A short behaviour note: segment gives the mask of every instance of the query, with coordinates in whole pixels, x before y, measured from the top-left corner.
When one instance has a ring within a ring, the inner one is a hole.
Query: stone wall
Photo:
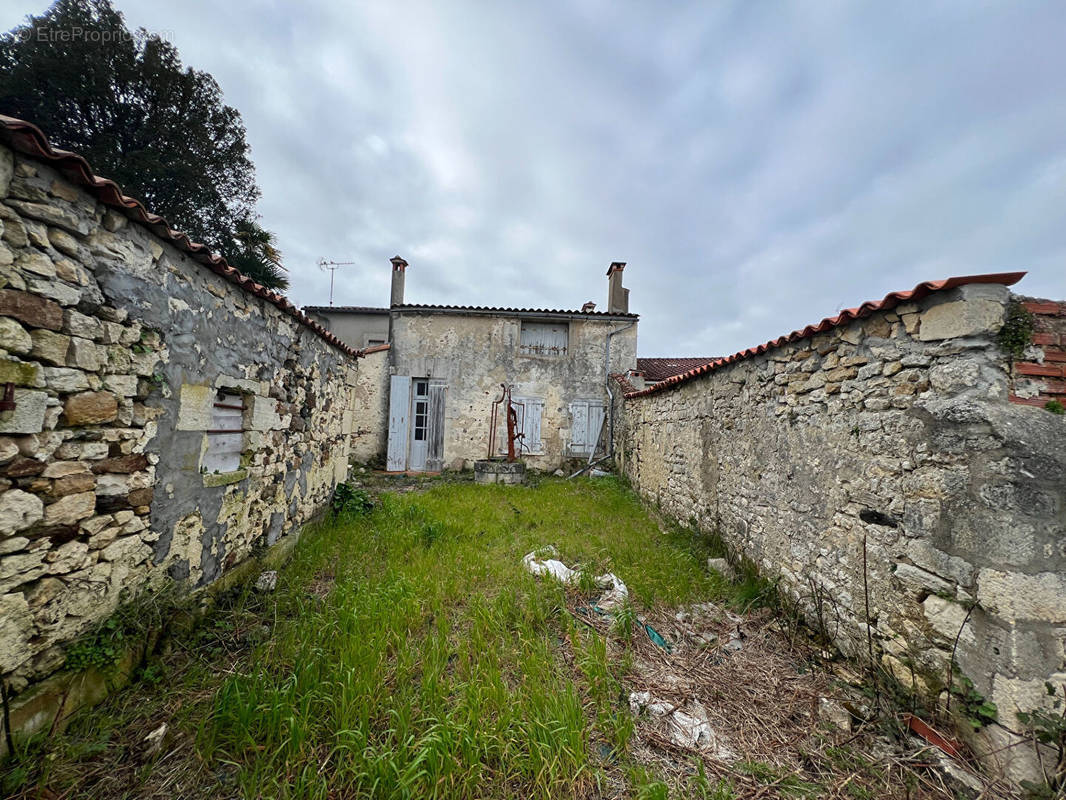
[[[393,313],[393,373],[399,375],[442,379],[446,381],[444,444],[444,466],[448,469],[471,469],[475,460],[486,458],[492,402],[501,396],[500,383],[512,385],[514,399],[535,398],[542,401],[541,434],[542,447],[536,452],[521,455],[536,470],[553,470],[574,455],[570,452],[571,403],[582,400],[606,402],[605,377],[606,337],[609,331],[626,329],[611,340],[611,373],[635,369],[637,332],[635,319],[583,317],[574,313],[569,321],[567,353],[559,355],[523,355],[519,349],[522,317],[496,313],[448,313],[405,310]],[[505,448],[506,436],[502,414],[498,439]]]
[[[387,443],[388,423],[389,345],[382,345],[363,350],[363,357],[358,361],[354,397],[354,411],[350,459],[357,463],[376,462],[384,458]]]
[[[353,357],[276,304],[216,273],[45,164],[0,145],[0,387],[12,383],[15,408],[0,412],[0,677],[25,699],[28,686],[64,666],[65,646],[146,590],[172,585],[191,591],[208,585],[255,553],[294,533],[329,500],[335,482],[345,477],[357,390]],[[220,389],[237,399],[237,463],[222,473],[206,467]]]
[[[935,697],[944,687],[955,637],[959,669],[999,708],[999,723],[984,729],[981,747],[990,750],[1018,741],[1016,711],[1051,702],[1043,690],[1046,679],[1062,686],[1066,673],[1066,422],[1054,413],[1009,403],[1010,365],[994,338],[1005,317],[1010,292],[1003,285],[966,285],[875,312],[866,318],[747,356],[672,387],[626,400],[617,439],[619,465],[637,490],[679,521],[716,533],[780,584],[847,654],[863,658],[867,644],[863,558],[866,549],[872,639],[880,664],[904,686]],[[1031,744],[1000,752],[1001,765],[1017,776],[1033,770]]]

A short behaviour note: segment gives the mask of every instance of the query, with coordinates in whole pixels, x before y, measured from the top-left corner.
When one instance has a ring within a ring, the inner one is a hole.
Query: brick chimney
[[[408,263],[398,255],[390,259],[392,266],[392,277],[390,305],[393,306],[403,305],[404,300],[405,271]]]
[[[625,262],[612,262],[607,272],[609,283],[607,313],[622,314],[628,313],[628,304],[629,290],[622,286],[622,274],[625,267]]]

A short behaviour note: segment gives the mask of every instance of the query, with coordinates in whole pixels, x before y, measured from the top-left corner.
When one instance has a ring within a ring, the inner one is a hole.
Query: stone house
[[[505,453],[507,441],[501,414],[495,453],[489,453],[491,408],[507,384],[518,412],[521,457],[534,469],[554,470],[571,459],[588,460],[609,450],[612,396],[618,386],[608,376],[632,371],[636,367],[637,316],[628,311],[628,290],[621,285],[625,263],[613,262],[608,271],[608,309],[600,313],[588,302],[579,310],[560,310],[411,304],[403,296],[408,263],[398,256],[392,259],[392,289],[388,320],[388,371],[380,377],[388,380],[387,443],[387,468],[391,471],[431,472],[470,468],[476,460]],[[305,310],[351,346],[359,346],[385,309],[310,307]]]

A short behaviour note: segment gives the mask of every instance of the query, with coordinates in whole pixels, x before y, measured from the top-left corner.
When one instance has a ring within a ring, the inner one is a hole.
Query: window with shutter
[[[524,355],[551,356],[565,356],[568,351],[568,323],[563,322],[557,323],[522,321],[521,326],[519,352]]]
[[[207,432],[207,447],[201,462],[202,472],[210,474],[232,472],[241,469],[241,456],[245,447],[244,424],[245,397],[241,394],[225,391],[219,391],[213,406],[211,427]]]
[[[543,399],[527,397],[513,397],[512,401],[516,408],[517,420],[516,431],[523,435],[516,444],[516,453],[536,455],[543,453],[543,444],[541,438]],[[506,420],[501,423],[501,428],[497,435],[498,445],[498,453],[502,455],[507,452]]]

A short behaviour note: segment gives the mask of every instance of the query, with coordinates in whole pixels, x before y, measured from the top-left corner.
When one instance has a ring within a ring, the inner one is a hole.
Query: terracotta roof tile
[[[637,370],[643,373],[646,379],[651,382],[656,382],[685,372],[715,360],[715,357],[683,357],[679,358],[637,358]]]
[[[97,176],[84,158],[74,153],[53,147],[43,132],[33,124],[16,118],[0,115],[0,140],[19,152],[45,162],[60,172],[73,183],[82,187],[104,204],[119,210],[127,217],[145,226],[158,236],[186,253],[213,272],[242,289],[269,302],[310,329],[333,346],[352,357],[358,357],[359,352],[313,321],[303,313],[283,295],[259,284],[229,265],[227,261],[204,244],[193,242],[185,233],[172,229],[164,218],[151,212],[138,200],[124,195],[118,184],[111,180]]]
[[[641,397],[674,388],[726,365],[758,355],[791,342],[797,341],[868,316],[879,311],[887,311],[902,303],[921,299],[935,292],[970,284],[999,284],[1009,286],[1019,281],[1027,273],[1023,272],[1014,272],[954,277],[943,280],[923,282],[910,291],[892,292],[879,301],[868,301],[857,307],[844,310],[834,317],[826,318],[817,324],[806,327],[765,343],[707,363],[666,379],[644,390],[625,394],[626,399]]]
[[[507,313],[530,314],[560,314],[591,317],[616,318],[626,318],[637,319],[638,315],[630,313],[617,313],[598,311],[590,311],[555,309],[545,309],[449,305],[431,304],[405,304],[396,307],[392,310],[407,311],[432,311],[470,313]]]
[[[348,313],[375,314],[388,314],[391,309],[384,307],[345,306],[304,306],[302,310],[306,313],[327,313],[331,312]]]

